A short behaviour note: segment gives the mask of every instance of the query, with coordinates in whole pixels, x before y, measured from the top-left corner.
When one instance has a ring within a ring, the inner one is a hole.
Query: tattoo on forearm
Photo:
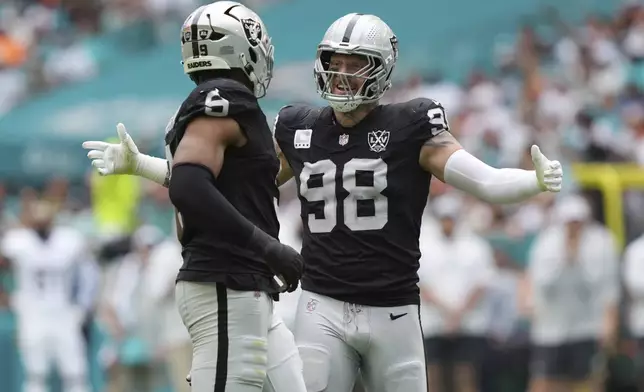
[[[455,144],[455,140],[453,136],[449,132],[445,131],[440,134],[433,137],[427,140],[424,144],[426,146],[438,148],[442,148],[451,146]]]

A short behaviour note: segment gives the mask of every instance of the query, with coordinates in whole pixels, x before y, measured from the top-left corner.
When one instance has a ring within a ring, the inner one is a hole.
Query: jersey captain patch
[[[295,131],[294,144],[295,149],[306,149],[310,148],[311,143],[312,131],[311,129],[299,129]]]

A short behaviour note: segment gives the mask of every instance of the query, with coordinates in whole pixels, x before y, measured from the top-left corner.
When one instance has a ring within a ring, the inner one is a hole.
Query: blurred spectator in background
[[[54,222],[57,210],[55,205],[47,201],[39,200],[28,204],[28,219],[26,227],[13,229],[6,233],[0,246],[2,254],[10,261],[16,277],[16,289],[11,300],[12,307],[17,317],[18,341],[26,373],[24,388],[25,392],[43,392],[48,390],[47,382],[52,363],[56,366],[67,392],[89,392],[85,341],[82,334],[82,327],[91,299],[78,297],[92,291],[85,286],[94,283],[81,275],[82,265],[91,261],[84,235],[76,230],[56,226]]]
[[[163,282],[168,280],[159,277],[158,273],[167,273],[157,265],[153,265],[151,257],[154,247],[159,244],[163,237],[159,230],[150,226],[142,226],[134,233],[132,241],[132,251],[112,266],[106,278],[102,315],[111,344],[104,349],[103,360],[109,370],[108,391],[113,392],[130,391],[151,392],[159,385],[155,354],[162,352],[156,343],[160,344],[159,335],[163,331],[160,327],[162,321],[156,299],[165,293]]]
[[[9,263],[3,256],[0,256],[0,311],[8,309],[10,303],[9,300],[9,294],[11,290],[11,277]]]
[[[0,17],[0,85],[4,87],[0,91],[0,115],[6,113],[20,101],[27,93],[26,79],[22,73],[17,68],[23,65],[27,57],[27,48],[21,43],[8,34],[5,26],[9,16],[5,15]]]
[[[491,310],[488,299],[488,290],[495,271],[494,261],[491,247],[486,242],[458,223],[459,214],[462,203],[455,195],[444,195],[433,201],[432,209],[439,221],[439,232],[421,237],[420,284],[421,296],[423,304],[422,318],[428,367],[429,389],[435,391],[473,392],[478,390],[479,372],[485,354],[486,338],[490,322]]]
[[[593,222],[589,205],[581,196],[574,195],[559,201],[554,210],[555,223],[541,233],[533,245],[529,263],[528,278],[531,288],[532,326],[531,334],[533,345],[530,392],[573,391],[582,386],[586,388],[592,387],[593,376],[601,375],[604,369],[599,367],[608,350],[613,349],[617,335],[619,285],[618,276],[618,256],[611,234],[602,226]],[[603,383],[603,379],[596,381]]]
[[[117,240],[126,237],[131,234],[137,226],[137,216],[136,212],[140,201],[141,189],[142,185],[141,181],[133,176],[102,176],[95,172],[91,178],[92,205],[95,218],[95,223],[98,229],[99,236],[106,241]]]
[[[190,388],[184,379],[191,369],[192,355],[192,343],[184,325],[176,309],[176,304],[174,298],[176,276],[183,261],[181,254],[181,245],[176,239],[176,234],[173,235],[154,247],[151,251],[143,282],[145,292],[144,299],[148,301],[146,308],[147,312],[144,316],[154,323],[157,330],[152,343],[153,360],[168,371],[169,380],[174,392],[189,392]]]
[[[32,95],[71,83],[89,80],[99,75],[106,54],[105,47],[91,39],[99,35],[113,34],[112,38],[119,48],[126,50],[144,50],[176,37],[176,24],[202,0],[104,0],[36,0],[32,1],[8,0],[0,3],[0,83],[3,87],[0,93],[0,116]]]
[[[158,185],[149,181],[144,188],[145,203],[139,203],[138,208],[138,215],[140,221],[154,226],[161,230],[166,237],[175,237],[174,232],[175,225],[174,220],[175,210],[170,202],[167,188]]]
[[[623,275],[626,293],[629,301],[627,324],[630,335],[636,339],[637,352],[635,358],[635,364],[638,392],[644,392],[644,233],[627,247],[624,254]]]
[[[435,72],[424,77],[418,74],[412,74],[407,80],[405,84],[400,87],[396,88],[385,96],[382,102],[403,102],[418,98],[425,98],[430,97],[440,102],[446,110],[446,114],[449,116],[448,120],[460,114],[462,108],[464,96],[462,88],[456,83],[447,79],[442,75]]]
[[[529,340],[529,326],[522,308],[520,299],[522,295],[523,283],[523,271],[520,265],[515,261],[503,250],[495,249],[496,272],[491,280],[489,293],[491,305],[490,327],[487,340],[488,346],[481,372],[482,377],[481,392],[525,391],[527,386],[530,347]]]

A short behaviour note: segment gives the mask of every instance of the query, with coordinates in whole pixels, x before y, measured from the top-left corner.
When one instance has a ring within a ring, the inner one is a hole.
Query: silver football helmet
[[[242,4],[231,1],[218,1],[200,7],[191,14],[185,21],[181,30],[182,63],[186,74],[190,74],[198,71],[224,69],[241,69],[253,84],[255,96],[259,98],[264,96],[272,78],[274,59],[274,48],[265,26],[257,14]]]
[[[378,101],[391,86],[391,76],[398,57],[398,42],[396,36],[388,25],[377,16],[352,13],[338,19],[329,27],[317,49],[317,54],[314,70],[314,75],[318,91],[322,98],[328,101],[333,108],[341,112],[349,112],[356,109],[361,104]],[[358,55],[363,57],[367,62],[365,66],[355,72],[342,72],[331,66],[331,58],[333,54]],[[357,80],[362,81],[360,84],[350,83]]]

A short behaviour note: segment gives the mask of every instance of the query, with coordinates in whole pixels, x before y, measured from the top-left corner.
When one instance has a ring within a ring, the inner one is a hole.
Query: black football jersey
[[[419,164],[420,149],[427,140],[448,129],[443,109],[437,102],[427,99],[417,99],[405,103],[378,106],[354,128],[344,128],[336,123],[332,109],[298,105],[284,107],[279,113],[275,126],[275,138],[294,172],[298,187],[304,231],[302,252],[305,262],[305,273],[302,279],[302,288],[343,301],[372,306],[396,306],[419,303],[418,275],[420,226],[429,191],[430,176]]]
[[[242,148],[228,147],[225,152],[223,166],[217,178],[217,188],[238,211],[259,228],[274,237],[278,237],[279,225],[275,210],[275,201],[279,194],[275,180],[280,166],[276,153],[271,131],[256,98],[248,88],[237,81],[222,78],[208,81],[197,86],[183,103],[166,130],[166,152],[170,161],[189,123],[200,116],[229,117],[235,119],[243,130],[248,141]],[[181,217],[183,229],[182,241],[184,262],[178,275],[178,280],[217,282],[225,283],[228,288],[239,290],[260,290],[275,293],[277,289],[272,273],[262,258],[248,249],[214,237],[195,228],[187,218]]]

